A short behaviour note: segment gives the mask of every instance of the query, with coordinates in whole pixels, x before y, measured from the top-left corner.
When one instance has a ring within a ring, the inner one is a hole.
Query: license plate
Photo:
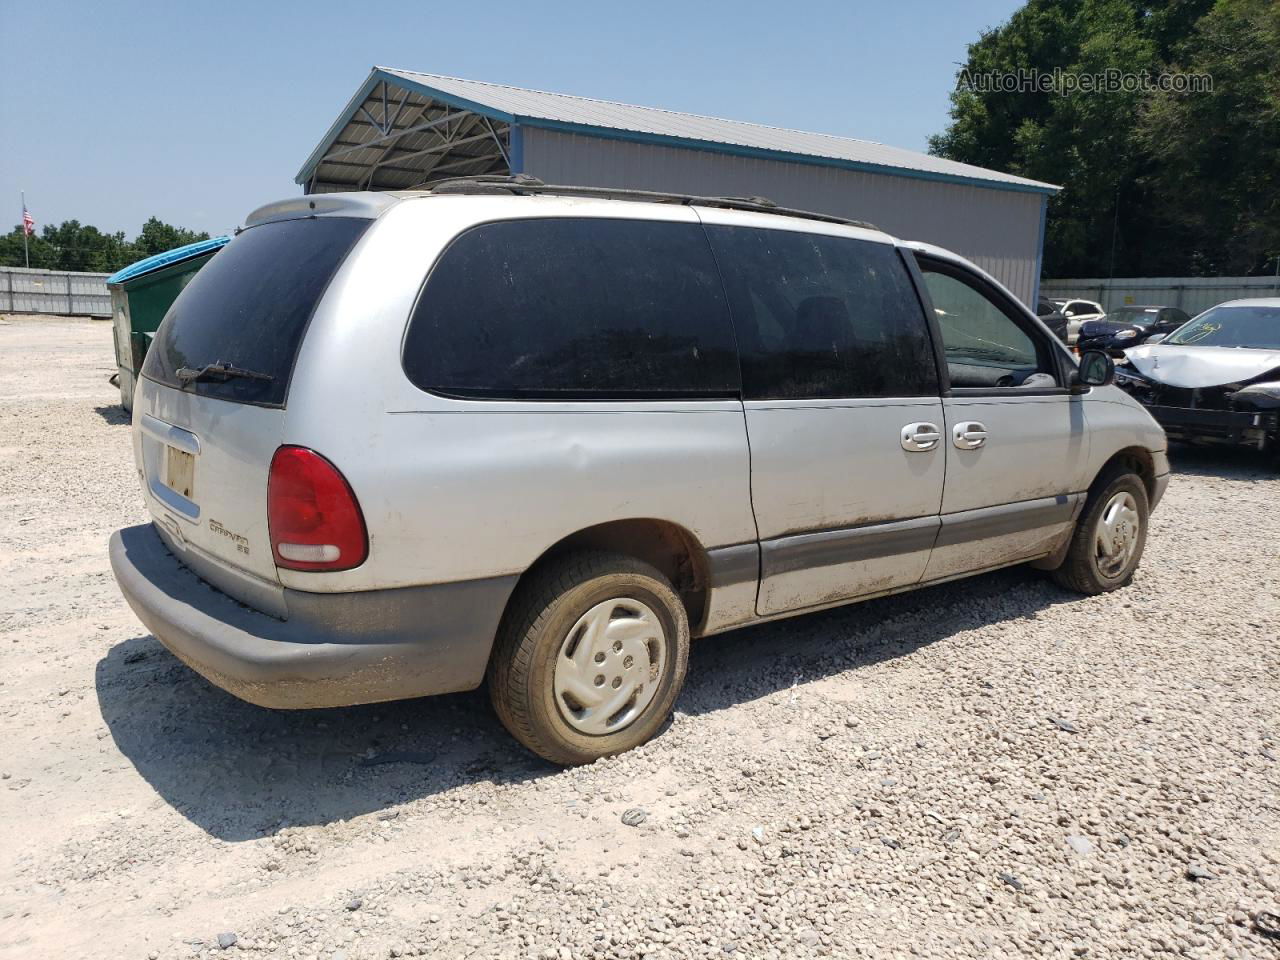
[[[193,454],[174,447],[166,446],[166,455],[165,483],[170,489],[189,500],[193,499],[194,485],[194,472],[195,458]]]

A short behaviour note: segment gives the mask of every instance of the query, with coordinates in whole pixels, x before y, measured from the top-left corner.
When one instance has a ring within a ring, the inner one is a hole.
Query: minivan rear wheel
[[[578,765],[628,750],[651,739],[669,716],[687,671],[689,628],[686,610],[666,577],[654,567],[630,556],[582,551],[553,562],[520,587],[502,621],[489,667],[488,686],[495,711],[512,735],[532,751],[556,764]]]

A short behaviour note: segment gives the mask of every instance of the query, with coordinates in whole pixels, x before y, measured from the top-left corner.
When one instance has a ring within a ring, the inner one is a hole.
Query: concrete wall
[[[707,195],[764,196],[782,205],[869,221],[894,236],[937,244],[963,255],[988,271],[1028,303],[1036,288],[1042,195],[750,157],[741,157],[693,149],[628,142],[522,126],[520,169],[549,183],[638,188]]]
[[[0,313],[32,313],[41,314],[110,316],[112,312],[110,295],[105,282],[108,274],[82,273],[6,267],[0,267]]]
[[[1043,280],[1042,295],[1059,299],[1080,298],[1098,302],[1108,311],[1128,304],[1173,306],[1178,307],[1193,315],[1224,301],[1243,298],[1280,297],[1280,277],[1257,277],[1187,278],[1139,278]]]

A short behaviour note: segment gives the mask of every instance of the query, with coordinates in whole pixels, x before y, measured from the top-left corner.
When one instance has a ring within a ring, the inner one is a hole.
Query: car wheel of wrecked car
[[[1128,584],[1141,559],[1146,539],[1149,502],[1146,487],[1139,476],[1121,467],[1100,477],[1090,492],[1084,512],[1078,521],[1064,563],[1051,573],[1055,581],[1065,588],[1089,595],[1104,593]]]

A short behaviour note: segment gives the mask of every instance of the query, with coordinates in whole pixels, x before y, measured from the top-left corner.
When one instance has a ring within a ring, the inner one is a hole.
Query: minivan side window
[[[746,399],[816,399],[929,396],[938,394],[937,367],[925,318],[909,274],[896,248],[892,244],[803,232],[709,224],[707,232],[724,278],[738,339],[742,368],[743,394]]]
[[[962,269],[921,259],[920,265],[941,335],[951,386],[962,388],[1055,388],[1057,384],[1053,359],[1047,348],[1014,318],[1014,306],[1002,302],[977,279]]]
[[[473,227],[455,238],[433,266],[410,321],[403,349],[403,366],[410,380],[421,389],[459,397],[527,399],[604,399],[737,397],[740,388],[737,358],[723,287],[702,228],[699,224],[599,218],[548,218],[492,222]]]

